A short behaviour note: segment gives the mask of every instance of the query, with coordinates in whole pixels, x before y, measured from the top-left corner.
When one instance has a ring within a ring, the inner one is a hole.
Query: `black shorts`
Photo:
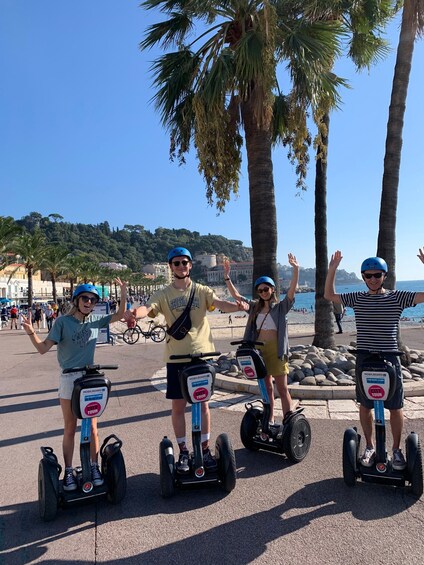
[[[386,357],[395,367],[397,379],[395,392],[390,400],[384,402],[384,407],[390,410],[397,410],[403,408],[404,402],[403,380],[399,358],[397,356],[388,354]],[[374,407],[374,402],[363,395],[358,386],[356,388],[356,398],[359,403],[366,408],[371,409]],[[363,361],[366,356],[358,354],[356,364],[356,376],[357,382],[360,377]]]
[[[182,399],[184,398],[181,390],[179,378],[180,371],[190,364],[188,363],[167,363],[166,367],[167,369],[167,385],[166,398],[171,399]]]

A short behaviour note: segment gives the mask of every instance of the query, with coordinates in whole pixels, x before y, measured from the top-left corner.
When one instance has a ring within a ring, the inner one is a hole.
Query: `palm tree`
[[[205,176],[207,201],[222,211],[232,194],[237,194],[241,164],[242,130],[245,136],[249,184],[251,235],[254,264],[253,280],[265,273],[278,280],[276,261],[277,230],[271,150],[274,143],[282,142],[289,147],[291,158],[297,161],[298,185],[302,188],[308,160],[309,133],[306,126],[306,114],[309,104],[315,105],[317,91],[326,91],[332,104],[337,99],[336,86],[344,82],[326,71],[338,53],[341,27],[338,21],[312,21],[302,17],[308,1],[283,0],[271,1],[225,0],[219,1],[199,0],[172,2],[168,0],[146,0],[142,5],[148,9],[158,8],[168,16],[168,20],[150,26],[140,46],[143,50],[160,43],[163,49],[175,44],[178,50],[159,57],[153,64],[154,85],[157,89],[154,99],[164,125],[171,135],[171,156],[183,161],[192,141],[196,148],[200,172]],[[284,62],[289,70],[285,95],[280,91],[277,79],[277,67]],[[204,30],[189,43],[189,37],[198,22]]]
[[[348,47],[348,55],[354,63],[357,70],[369,69],[371,65],[385,57],[388,52],[386,41],[380,37],[381,31],[393,14],[392,4],[390,0],[383,1],[379,0],[372,1],[364,0],[357,2],[353,2],[346,0],[342,2],[329,0],[320,4],[320,11],[316,6],[308,17],[339,20],[343,25],[349,38]],[[325,100],[315,117],[318,127],[316,158],[315,197],[315,250],[316,272],[315,289],[316,293],[315,304],[315,333],[313,345],[324,348],[334,347],[333,312],[331,304],[324,297],[324,289],[328,263],[327,230],[327,167],[328,139],[330,123],[330,112]]]
[[[424,29],[424,0],[404,0],[401,27],[396,59],[388,119],[380,211],[377,255],[384,258],[388,264],[389,271],[386,281],[387,288],[394,289],[396,284],[396,253],[395,249],[396,239],[396,224],[398,191],[402,146],[402,136],[407,94],[415,40],[423,35]]]
[[[41,233],[40,229],[36,229],[33,234],[28,232],[24,233],[17,238],[13,245],[13,252],[19,256],[27,272],[28,280],[28,308],[31,309],[33,300],[33,273],[41,269],[47,249],[45,236]],[[13,273],[9,276],[13,277]]]
[[[61,246],[55,245],[51,245],[47,247],[45,256],[43,260],[43,268],[49,273],[52,284],[53,301],[57,304],[57,298],[56,281],[59,276],[65,273],[68,259],[69,257],[69,253],[67,249]]]
[[[0,216],[0,270],[3,270],[8,263],[8,258],[7,254],[11,251],[13,246],[13,242],[18,234],[21,233],[21,229],[12,217],[8,217]]]

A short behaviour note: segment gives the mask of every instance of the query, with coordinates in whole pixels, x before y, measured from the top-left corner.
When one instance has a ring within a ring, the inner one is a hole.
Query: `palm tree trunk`
[[[380,212],[377,255],[385,259],[389,267],[389,272],[386,282],[386,286],[391,289],[395,289],[396,279],[395,269],[396,263],[395,245],[396,241],[396,222],[399,178],[402,146],[402,137],[407,94],[415,40],[417,32],[416,0],[405,0],[402,15],[402,21],[394,74],[388,120]]]
[[[55,276],[51,274],[52,290],[52,298],[54,303],[57,303],[57,293],[56,284],[56,280]]]
[[[271,148],[272,150],[271,136],[268,128],[259,126],[253,112],[254,98],[254,88],[250,100],[242,104],[242,116],[244,124],[248,167],[250,209],[251,237],[253,252],[253,282],[261,275],[270,276],[275,281],[277,288],[277,296],[279,296],[279,285],[276,261],[277,243],[277,226]]]
[[[32,306],[33,302],[33,281],[32,272],[33,270],[31,266],[27,266],[28,284],[28,311],[31,311]]]
[[[313,345],[324,348],[331,348],[335,346],[333,326],[333,313],[331,303],[324,298],[324,290],[328,267],[327,224],[327,162],[326,158],[328,150],[329,114],[327,113],[322,118],[322,123],[327,132],[321,135],[323,150],[317,149],[317,153],[320,154],[324,151],[325,159],[318,157],[316,161],[315,194],[315,255],[316,259],[315,296],[315,333]]]

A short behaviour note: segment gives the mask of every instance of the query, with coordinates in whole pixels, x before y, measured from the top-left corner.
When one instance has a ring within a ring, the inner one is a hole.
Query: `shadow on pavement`
[[[270,509],[228,522],[177,542],[165,544],[160,547],[126,558],[119,558],[120,565],[127,565],[135,563],[158,564],[178,563],[195,564],[201,563],[209,564],[218,562],[236,564],[251,563],[265,552],[267,545],[275,540],[307,527],[312,521],[331,515],[350,513],[358,520],[368,522],[393,517],[411,507],[417,501],[400,489],[362,485],[348,490],[341,479],[328,479],[306,485],[283,502]],[[158,493],[158,476],[150,474],[133,477],[129,481],[129,490],[126,500],[119,506],[106,508],[105,502],[98,505],[98,521],[119,520],[136,516],[145,516],[155,513],[166,513],[185,512],[194,508],[205,507],[223,496],[223,492],[199,491],[188,491],[169,500],[162,500]],[[20,552],[25,552],[26,559],[33,560],[43,554],[48,543],[57,537],[71,535],[95,525],[78,525],[90,519],[85,508],[60,513],[56,522],[46,525],[40,524],[36,515],[36,503],[5,509],[16,514],[26,514],[26,521],[32,520],[32,527],[22,531],[21,545],[26,545],[25,549],[9,548],[14,551],[8,554],[17,558]],[[44,564],[77,563],[69,559],[61,561],[44,559]],[[148,496],[134,496],[139,492],[152,493]],[[160,535],[166,540],[166,528]],[[115,560],[102,563],[116,563]],[[16,563],[25,562],[20,558]]]

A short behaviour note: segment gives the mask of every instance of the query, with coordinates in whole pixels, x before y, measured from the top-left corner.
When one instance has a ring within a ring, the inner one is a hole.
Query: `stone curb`
[[[315,399],[330,400],[355,399],[355,386],[340,386],[334,387],[328,386],[324,387],[314,386],[297,386],[289,385],[290,395],[295,399]],[[253,394],[260,396],[259,388],[257,382],[231,377],[217,373],[215,380],[215,387],[223,390],[235,392],[243,392]],[[407,382],[404,381],[404,397],[424,396],[424,381],[420,382],[419,381]]]

